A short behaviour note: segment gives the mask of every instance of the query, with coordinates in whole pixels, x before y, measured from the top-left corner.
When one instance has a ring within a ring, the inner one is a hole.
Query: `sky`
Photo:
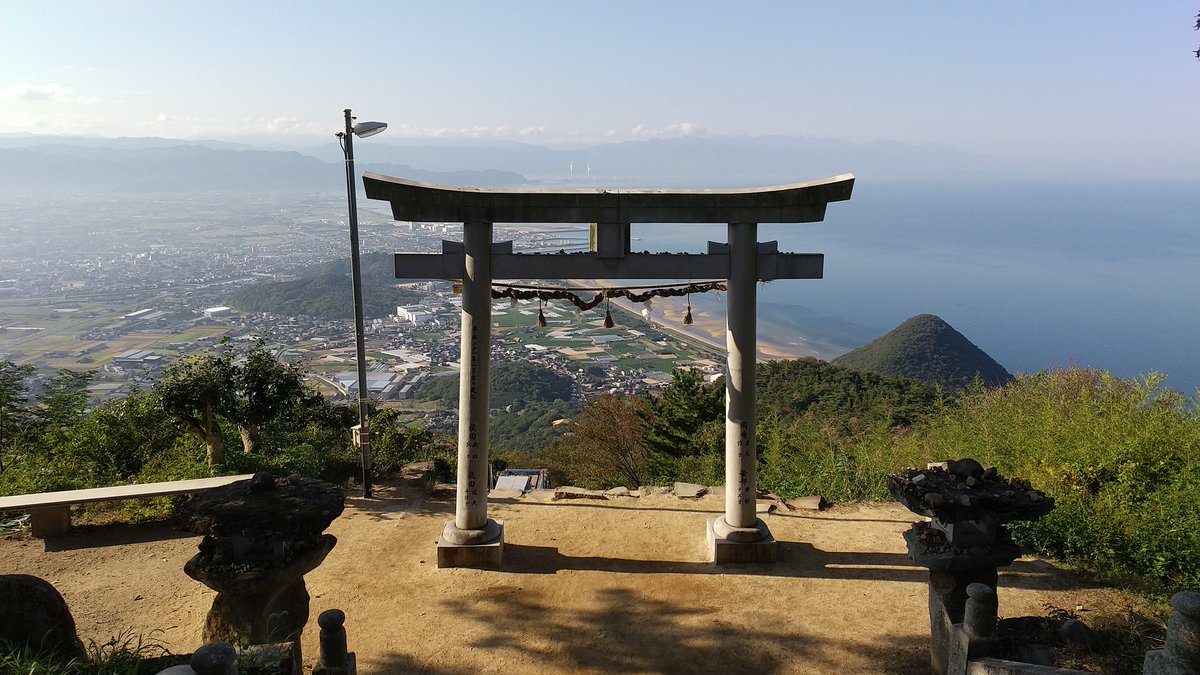
[[[503,139],[545,144],[582,144],[685,135],[784,135],[941,145],[1035,162],[1069,157],[1081,167],[1154,167],[1200,174],[1200,63],[1191,52],[1200,47],[1200,33],[1193,30],[1200,1],[1016,0],[1001,2],[702,2],[598,1],[495,2],[111,1],[72,2],[0,0],[0,132],[249,140],[284,145],[328,138],[342,124],[342,108],[351,107],[363,118],[388,121],[392,139]]]

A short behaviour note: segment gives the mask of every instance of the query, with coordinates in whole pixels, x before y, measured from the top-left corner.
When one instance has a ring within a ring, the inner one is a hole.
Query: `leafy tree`
[[[371,442],[373,468],[380,474],[398,473],[404,465],[415,460],[419,453],[432,442],[432,433],[422,425],[407,425],[400,422],[400,413],[394,409],[384,409],[371,416],[372,437]]]
[[[223,358],[231,362],[227,370],[230,376],[231,396],[226,399],[226,407],[220,412],[237,427],[243,443],[244,452],[253,453],[258,447],[263,425],[285,416],[291,416],[311,398],[319,396],[305,387],[303,374],[298,367],[280,362],[260,342],[247,356],[243,364],[232,363],[232,352],[228,350]]]
[[[649,404],[641,398],[623,399],[608,393],[589,398],[573,427],[573,435],[563,437],[549,454],[554,463],[558,464],[557,471],[582,485],[596,487],[609,487],[620,484],[635,488],[643,483],[645,464],[650,454],[643,442],[643,409]]]
[[[0,473],[5,470],[4,458],[10,447],[15,446],[19,435],[28,428],[29,412],[26,405],[28,387],[26,379],[35,371],[32,365],[17,365],[9,360],[0,360]]]
[[[87,388],[94,378],[95,371],[73,371],[64,369],[56,372],[46,384],[37,399],[37,405],[33,412],[38,419],[44,446],[50,448],[57,447],[62,441],[63,436],[87,413],[88,403]]]
[[[302,372],[297,367],[279,362],[263,344],[259,342],[240,363],[231,347],[219,355],[207,354],[191,356],[170,367],[156,388],[165,410],[177,418],[189,432],[207,445],[209,465],[224,464],[224,440],[218,421],[222,417],[238,429],[245,453],[253,453],[258,449],[264,425],[284,418],[293,417],[299,410],[315,404],[320,397],[306,388]]]
[[[654,452],[679,457],[695,453],[695,436],[706,423],[722,419],[724,409],[724,387],[719,383],[705,383],[702,373],[694,369],[676,369],[672,372],[673,380],[658,396],[651,396],[646,399],[647,407],[640,411],[646,427],[644,442],[647,448]]]
[[[185,429],[206,446],[206,459],[209,466],[225,464],[225,442],[217,417],[230,407],[230,400],[233,395],[230,353],[224,355],[200,354],[190,356],[178,361],[166,370],[163,377],[156,383],[154,390],[160,400],[164,410],[179,421]]]
[[[101,404],[73,425],[66,433],[62,445],[56,448],[55,464],[61,466],[70,466],[81,487],[128,480],[142,474],[151,463],[165,461],[185,435],[164,412],[157,395],[134,388],[126,398]],[[187,464],[195,464],[194,457]]]

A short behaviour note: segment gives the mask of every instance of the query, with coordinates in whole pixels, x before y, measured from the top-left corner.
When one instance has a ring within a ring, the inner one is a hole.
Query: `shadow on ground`
[[[105,525],[76,525],[63,534],[49,537],[43,540],[45,552],[53,552],[126,545],[185,538],[200,538],[197,534],[175,530],[167,521],[159,520],[132,524],[116,523]]]
[[[447,602],[450,612],[479,625],[469,633],[478,636],[463,643],[463,650],[484,650],[525,672],[570,672],[709,673],[848,672],[847,663],[878,663],[869,671],[889,675],[928,673],[927,647],[921,640],[887,639],[818,638],[801,630],[782,630],[766,622],[752,631],[736,629],[723,622],[719,611],[649,597],[624,588],[599,589],[597,598],[575,612],[550,611],[560,600],[514,586],[493,586],[475,600]],[[395,653],[374,664],[380,673],[423,672],[445,674],[469,672],[419,663],[403,653]]]
[[[717,565],[707,562],[658,561],[592,556],[566,556],[555,547],[505,544],[503,572],[518,574],[554,574],[563,570],[648,574],[736,574],[754,576],[910,582],[924,584],[928,578],[928,570],[914,565],[906,554],[825,551],[808,543],[779,541],[779,561],[774,564]],[[1007,568],[1002,568],[1002,587],[1059,590],[1079,588],[1077,580],[1045,571],[1036,563],[1019,561]]]

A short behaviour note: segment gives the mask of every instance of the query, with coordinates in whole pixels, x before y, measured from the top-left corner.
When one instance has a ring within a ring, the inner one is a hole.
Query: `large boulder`
[[[58,656],[64,659],[81,658],[85,656],[83,646],[77,635],[75,622],[63,597],[49,582],[34,576],[17,574],[13,575],[0,575],[0,642],[40,655]]]

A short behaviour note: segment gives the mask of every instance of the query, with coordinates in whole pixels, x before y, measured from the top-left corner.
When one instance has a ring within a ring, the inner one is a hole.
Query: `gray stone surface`
[[[32,509],[30,513],[31,536],[42,539],[62,535],[70,529],[71,523],[71,507],[66,505]]]
[[[440,538],[437,544],[438,568],[471,568],[500,569],[502,564],[504,539],[504,528],[502,522],[489,520],[489,524],[493,522],[498,526],[498,535],[492,540],[483,543],[469,544],[457,544],[446,541],[444,537]]]
[[[708,487],[696,484],[680,482],[675,482],[672,491],[677,497],[684,498],[698,498],[703,496],[708,493]]]
[[[37,654],[54,655],[67,659],[84,657],[84,648],[77,635],[75,622],[63,597],[49,582],[34,576],[26,575],[1,575],[0,580],[0,641],[26,648]]]
[[[966,675],[1085,675],[1086,671],[1056,668],[1048,665],[1041,665],[991,658],[971,660],[967,665]]]
[[[466,530],[459,528],[454,520],[447,522],[443,530],[441,541],[454,545],[468,545],[493,543],[502,536],[502,526],[499,522],[492,519],[486,519],[482,528]]]
[[[988,638],[995,635],[997,624],[998,599],[995,589],[988,585],[983,583],[974,582],[967,585],[966,591],[967,597],[964,609],[963,624],[967,634],[974,638]]]
[[[627,487],[614,487],[604,492],[605,495],[609,497],[624,497],[635,496]]]
[[[1025,645],[1019,645],[1014,648],[1014,656],[1019,662],[1041,666],[1053,666],[1053,655],[1050,649],[1044,645],[1036,644],[1027,644]]]
[[[310,537],[323,531],[344,510],[344,495],[338,487],[325,482],[294,475],[279,479],[268,472],[259,472],[250,479],[210,490],[193,498],[175,510],[171,522],[179,529],[215,537]]]
[[[313,668],[312,675],[347,675],[352,672],[353,654],[348,652],[346,631],[344,627],[345,615],[340,609],[330,609],[322,613],[317,620],[320,628],[319,641],[319,652],[317,661]]]
[[[366,172],[362,175],[367,198],[390,201],[394,219],[401,220],[465,222],[482,220],[510,223],[789,223],[815,222],[823,220],[827,202],[849,200],[855,177],[846,174],[817,181],[754,189],[714,190],[498,189],[449,187],[428,184]]]
[[[1177,667],[1191,668],[1193,673],[1200,673],[1200,594],[1184,591],[1175,594],[1170,601],[1174,611],[1168,621],[1165,650],[1167,659],[1164,663],[1168,662]]]
[[[609,497],[602,491],[596,490],[591,490],[570,486],[556,488],[554,495],[554,500],[573,499],[584,499],[605,500]]]
[[[296,475],[281,479],[262,471],[251,479],[211,490],[178,508],[171,518],[176,527],[205,535],[199,546],[199,553],[185,563],[184,572],[218,592],[204,624],[204,641],[249,645],[291,641],[296,646],[292,658],[300,662],[300,637],[309,615],[309,596],[302,576],[319,566],[338,541],[334,536],[321,533],[344,509],[344,496],[337,486]]]
[[[735,541],[720,536],[717,526],[722,517],[707,519],[706,535],[713,564],[763,563],[774,563],[777,559],[777,543],[767,527],[761,520],[757,521],[761,526],[759,540],[749,542]]]
[[[1078,619],[1070,619],[1062,624],[1059,629],[1059,636],[1065,646],[1077,651],[1089,652],[1096,648],[1095,635],[1089,627],[1082,621]]]
[[[523,490],[511,489],[492,489],[488,495],[489,500],[513,500],[520,499],[524,494]]]
[[[238,671],[237,665],[237,653],[233,646],[223,643],[215,643],[203,646],[194,653],[190,660],[191,668],[199,675],[237,675]]]
[[[1188,591],[1182,591],[1173,595],[1170,602],[1174,610],[1195,621],[1200,621],[1200,593]]]
[[[809,496],[791,500],[787,502],[792,508],[801,510],[822,511],[830,506],[823,496]]]

